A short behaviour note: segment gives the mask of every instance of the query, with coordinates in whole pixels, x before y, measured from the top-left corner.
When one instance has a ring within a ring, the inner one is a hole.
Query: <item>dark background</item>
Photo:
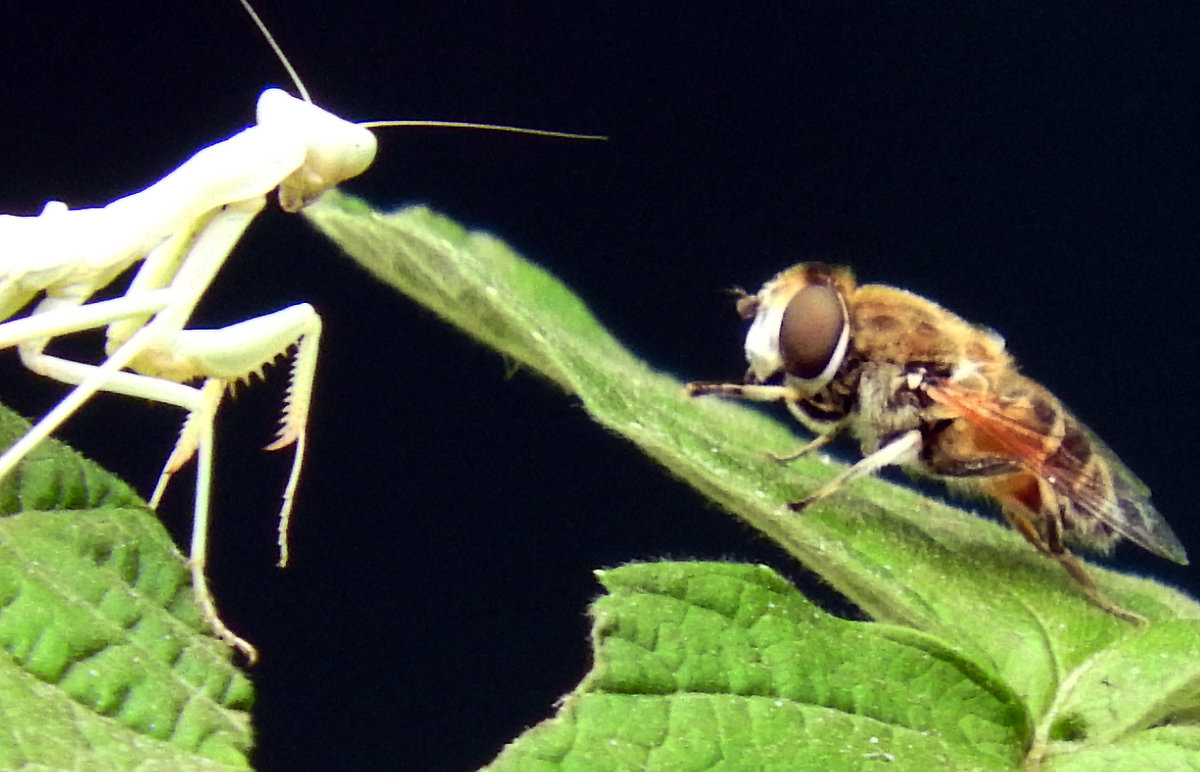
[[[1197,342],[1197,60],[1200,8],[1158,3],[1151,11],[1046,2],[947,9],[816,7],[793,3],[719,4],[297,2],[260,1],[257,6],[320,104],[345,117],[477,120],[609,134],[605,145],[429,129],[382,131],[377,163],[345,188],[384,208],[418,201],[501,236],[568,282],[637,354],[685,380],[740,376],[742,327],[722,290],[735,284],[751,288],[801,258],[850,263],[863,280],[901,285],[1002,332],[1025,369],[1061,396],[1155,491],[1155,500],[1193,555],[1200,555],[1194,508]],[[292,568],[274,570],[274,514],[290,456],[259,453],[273,434],[283,382],[243,390],[221,417],[211,575],[226,621],[260,647],[257,758],[262,768],[474,769],[526,726],[543,718],[588,668],[586,604],[599,592],[590,570],[636,559],[671,557],[764,561],[812,586],[788,559],[589,420],[576,402],[524,373],[506,379],[504,362],[368,278],[298,218],[271,211],[256,222],[214,286],[195,323],[218,326],[308,300],[326,319],[307,470],[295,515]],[[249,124],[259,90],[287,80],[236,2],[86,4],[48,1],[6,7],[0,97],[0,211],[32,215],[51,196],[78,206],[101,204],[153,182],[196,150]],[[179,423],[175,410],[101,396],[70,423],[63,436],[149,493]],[[29,415],[41,415],[64,391],[24,372],[4,355],[2,399]],[[1116,562],[1195,590],[1197,573],[1122,548]],[[191,505],[186,472],[161,513],[183,544]]]

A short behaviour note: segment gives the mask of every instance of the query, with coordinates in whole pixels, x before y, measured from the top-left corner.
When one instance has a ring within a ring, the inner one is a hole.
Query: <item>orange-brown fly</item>
[[[1149,490],[1045,388],[1018,372],[999,335],[968,322],[928,300],[900,289],[879,285],[858,286],[850,270],[813,263],[793,266],[768,281],[756,295],[741,294],[736,307],[743,319],[752,320],[744,346],[749,366],[744,383],[691,383],[687,392],[693,396],[711,394],[760,401],[783,401],[793,415],[818,436],[792,458],[822,447],[844,429],[860,440],[864,458],[791,508],[798,510],[841,489],[846,483],[892,464],[935,477],[964,490],[994,498],[1013,527],[1040,552],[1056,560],[1095,604],[1118,617],[1139,622],[1143,619],[1106,598],[1067,547],[1067,543],[1105,552],[1123,537],[1164,558],[1186,565],[1184,548],[1149,500]]]

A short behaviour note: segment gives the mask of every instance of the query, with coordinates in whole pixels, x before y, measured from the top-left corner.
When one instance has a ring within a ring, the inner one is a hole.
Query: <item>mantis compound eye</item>
[[[848,333],[847,316],[844,303],[835,288],[826,284],[813,284],[798,290],[788,303],[782,317],[779,335],[779,349],[785,371],[790,375],[803,380],[813,380],[823,376],[829,377],[839,366],[845,350],[844,339]]]

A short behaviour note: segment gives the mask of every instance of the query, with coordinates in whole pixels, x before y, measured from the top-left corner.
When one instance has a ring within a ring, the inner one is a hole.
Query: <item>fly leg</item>
[[[798,512],[810,505],[839,491],[846,485],[856,479],[874,474],[883,468],[888,466],[905,464],[914,460],[922,442],[921,433],[917,430],[912,430],[897,436],[847,469],[813,493],[803,499],[789,504],[790,509]],[[810,446],[823,438],[819,437]]]
[[[1102,591],[1080,561],[1062,542],[1059,517],[1044,518],[1046,534],[1041,534],[1028,513],[1011,506],[1005,506],[1002,511],[1006,519],[1026,540],[1040,552],[1058,563],[1081,591],[1094,605],[1115,617],[1137,625],[1147,624],[1146,618],[1115,603]]]

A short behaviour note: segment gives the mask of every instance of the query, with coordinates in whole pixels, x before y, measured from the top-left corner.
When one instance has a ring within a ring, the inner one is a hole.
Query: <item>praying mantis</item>
[[[201,150],[145,189],[96,208],[74,208],[52,200],[35,216],[0,215],[0,243],[6,246],[0,270],[0,348],[15,347],[24,366],[40,375],[73,386],[71,392],[0,456],[0,478],[10,474],[25,457],[98,392],[110,392],[182,408],[188,415],[148,503],[157,507],[173,474],[195,458],[196,479],[189,563],[195,599],[214,634],[253,664],[258,651],[222,621],[206,577],[207,540],[214,457],[214,421],[226,390],[289,352],[294,352],[280,428],[268,450],[295,447],[279,513],[279,566],[288,564],[288,526],[305,458],[308,420],[321,335],[321,318],[310,304],[301,303],[218,329],[189,329],[190,317],[246,228],[267,205],[267,195],[275,190],[281,210],[296,213],[329,189],[367,170],[376,154],[376,142],[371,127],[432,125],[584,138],[580,135],[481,124],[419,121],[350,122],[316,106],[248,0],[239,0],[291,76],[301,97],[268,88],[258,99],[255,124]],[[46,353],[54,337],[104,327],[106,357],[97,365]],[[91,297],[135,266],[139,267],[122,295],[96,302]],[[33,302],[29,315],[15,316]]]

